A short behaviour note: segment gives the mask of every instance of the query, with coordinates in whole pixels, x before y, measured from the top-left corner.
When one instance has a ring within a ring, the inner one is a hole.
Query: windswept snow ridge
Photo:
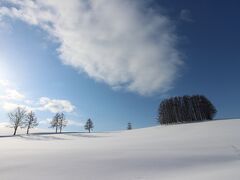
[[[0,139],[0,180],[7,180],[67,180],[137,180],[223,180],[227,179],[236,180],[240,180],[240,120],[226,120],[222,121],[217,121],[180,125],[164,126],[160,126],[129,131],[102,133],[68,133],[59,135],[51,134],[36,134],[28,136],[22,135],[15,137],[5,137],[2,133]],[[0,127],[0,131],[5,130]]]

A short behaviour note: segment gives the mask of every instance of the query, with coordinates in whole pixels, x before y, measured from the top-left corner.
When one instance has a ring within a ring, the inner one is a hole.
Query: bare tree
[[[91,130],[93,130],[94,126],[92,120],[89,118],[86,123],[84,127],[85,127],[85,129],[89,131],[90,134]]]
[[[26,110],[24,108],[18,107],[17,108],[17,109],[12,112],[11,111],[8,115],[10,120],[10,125],[11,123],[10,128],[11,126],[14,130],[13,136],[14,135],[15,137],[18,127],[24,127],[24,121],[26,117]]]
[[[57,133],[58,132],[60,117],[61,115],[58,113],[57,112],[50,123],[50,128],[55,128],[55,132]]]
[[[59,119],[59,125],[60,133],[62,133],[62,129],[67,126],[68,121],[66,119],[64,113],[61,113]]]
[[[27,129],[27,134],[29,134],[29,131],[30,129],[35,127],[38,126],[37,118],[34,112],[30,111],[27,115],[25,120],[24,123],[24,124]]]

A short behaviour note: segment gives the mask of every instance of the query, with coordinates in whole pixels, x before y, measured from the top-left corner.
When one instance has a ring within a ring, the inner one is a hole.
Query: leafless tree
[[[35,127],[38,126],[37,118],[34,112],[30,111],[27,115],[25,120],[24,123],[24,124],[27,129],[27,134],[29,134],[29,131],[30,129]]]
[[[50,127],[52,128],[56,128],[55,129],[56,134],[58,132],[60,117],[61,115],[58,113],[57,112],[50,123]]]
[[[66,119],[64,113],[61,113],[59,119],[59,125],[60,133],[62,133],[62,129],[67,126],[68,121]]]
[[[14,130],[13,136],[14,135],[15,137],[18,127],[24,127],[24,121],[26,117],[26,110],[24,108],[18,107],[17,106],[16,110],[13,110],[15,111],[9,113],[8,115],[10,120],[10,128],[11,126]]]

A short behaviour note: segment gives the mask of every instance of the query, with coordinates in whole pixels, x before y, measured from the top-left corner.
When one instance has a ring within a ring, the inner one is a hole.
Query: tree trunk
[[[56,126],[56,134],[57,132],[58,126],[57,128]]]
[[[89,131],[90,134],[90,128],[88,129]]]
[[[27,134],[29,134],[30,124],[28,124],[27,130]]]
[[[13,135],[15,136],[17,131],[17,127],[15,127],[14,130],[14,134]]]

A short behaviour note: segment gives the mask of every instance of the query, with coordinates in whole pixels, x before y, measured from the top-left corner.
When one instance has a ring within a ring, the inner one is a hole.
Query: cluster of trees
[[[18,107],[16,110],[8,114],[10,121],[10,128],[11,126],[14,130],[13,135],[16,135],[17,131],[19,127],[22,128],[26,128],[27,130],[27,134],[29,134],[29,131],[30,129],[35,127],[38,126],[37,118],[34,112],[30,111],[31,112],[27,112],[24,108]]]
[[[25,108],[17,107],[16,109],[8,114],[10,122],[10,127],[14,129],[13,135],[16,135],[18,128],[26,128],[26,133],[29,134],[30,129],[31,129],[38,126],[39,124],[37,120],[37,118],[34,112],[33,111],[27,112]],[[56,113],[53,118],[50,122],[50,128],[54,128],[56,133],[60,132],[61,134],[64,127],[65,128],[67,126],[68,122],[65,117],[64,113]],[[94,126],[92,120],[89,118],[86,123],[84,127],[89,133],[93,130]]]
[[[164,100],[160,103],[158,115],[158,121],[162,124],[171,124],[180,123],[193,122],[207,120],[212,120],[214,117],[217,111],[213,104],[204,96],[202,95],[194,95],[192,96],[185,96],[179,97],[181,96],[174,97],[167,99]]]
[[[56,113],[51,122],[50,123],[50,128],[55,128],[55,132],[58,133],[58,132],[62,133],[62,129],[66,127],[68,123],[68,121],[66,119],[64,114],[62,113]],[[89,118],[86,123],[84,127],[86,131],[87,129],[89,133],[93,130],[94,126],[94,125],[91,119]]]
[[[68,122],[65,117],[64,113],[56,113],[51,122],[50,123],[50,128],[55,128],[55,132],[58,133],[58,128],[59,130],[59,132],[62,133],[62,129],[66,127]]]

